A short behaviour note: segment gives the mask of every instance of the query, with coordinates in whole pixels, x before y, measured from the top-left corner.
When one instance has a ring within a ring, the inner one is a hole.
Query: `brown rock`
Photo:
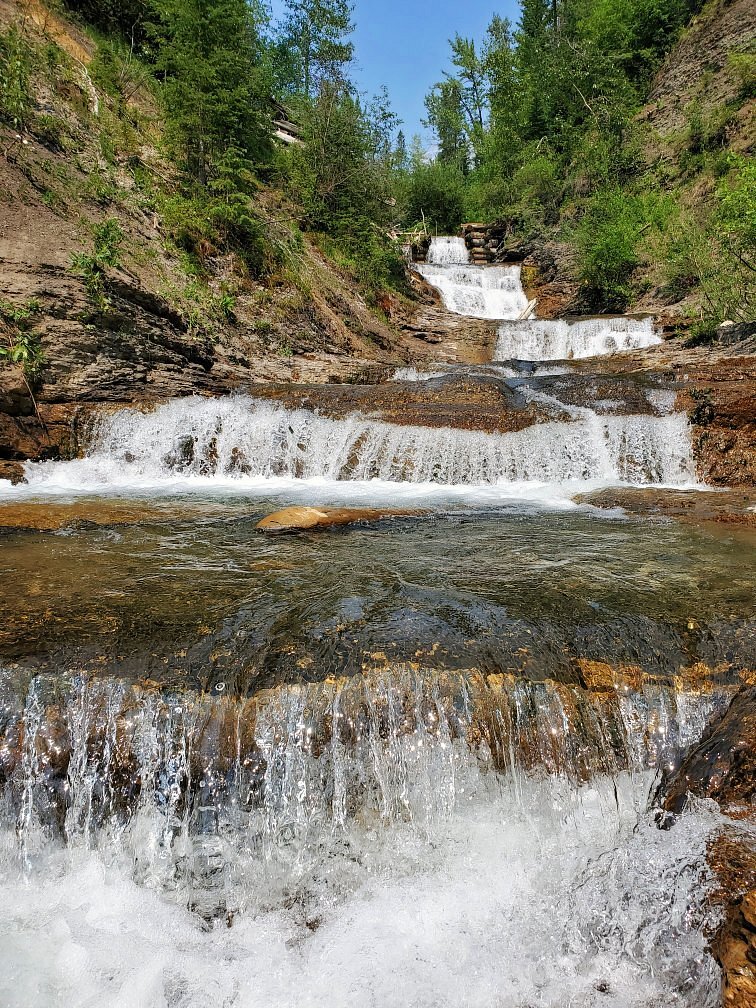
[[[722,717],[713,721],[699,742],[687,755],[674,775],[662,782],[655,800],[669,813],[677,814],[685,808],[689,795],[714,799],[723,811],[732,816],[747,814],[751,811],[756,793],[756,686],[746,686],[739,691]]]
[[[293,506],[271,514],[259,522],[255,528],[267,532],[287,532],[317,528],[325,528],[341,525],[378,521],[387,518],[420,516],[428,513],[426,511],[405,509],[357,508],[319,508],[303,506]]]
[[[583,503],[604,509],[621,508],[631,514],[652,516],[657,515],[675,517],[684,521],[713,521],[731,524],[740,524],[756,527],[756,493],[752,490],[723,491],[705,490],[673,490],[669,489],[616,487],[576,495],[574,499],[577,503]]]

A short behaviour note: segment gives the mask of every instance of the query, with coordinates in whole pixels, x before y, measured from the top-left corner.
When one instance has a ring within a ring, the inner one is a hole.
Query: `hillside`
[[[111,43],[34,2],[0,1],[0,31],[16,28],[29,63],[31,116],[24,131],[0,123],[0,292],[0,320],[7,344],[28,347],[37,410],[20,366],[0,370],[0,459],[11,460],[70,452],[71,419],[82,404],[142,401],[192,393],[223,393],[252,381],[354,381],[370,371],[414,356],[387,315],[406,315],[413,303],[396,292],[376,300],[346,264],[340,265],[298,227],[297,208],[276,186],[257,183],[254,204],[264,235],[264,255],[274,259],[256,275],[238,255],[205,243],[198,255],[188,253],[172,201],[181,181],[172,162],[163,153],[163,122],[148,78],[135,63],[113,62]]]

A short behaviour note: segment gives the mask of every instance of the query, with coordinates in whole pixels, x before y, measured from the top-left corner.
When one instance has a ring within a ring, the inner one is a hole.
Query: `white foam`
[[[457,810],[427,836],[400,821],[384,831],[367,825],[324,848],[275,900],[256,890],[250,853],[238,855],[232,870],[239,881],[249,872],[245,901],[237,907],[231,928],[222,919],[209,931],[185,908],[192,894],[180,887],[159,891],[137,883],[132,861],[104,842],[99,849],[49,850],[25,880],[15,870],[12,830],[4,833],[0,894],[5,911],[0,918],[0,1002],[7,1008],[203,1008],[222,1005],[232,1008],[351,1008],[358,1004],[386,1008],[436,1008],[440,1005],[533,1008],[654,1008],[661,1003],[686,1008],[713,1008],[718,1002],[718,974],[700,929],[706,842],[715,824],[712,816],[697,812],[668,832],[659,831],[641,815],[646,781],[624,777],[615,792],[610,780],[570,793],[524,781],[518,796],[507,786],[498,791],[470,778],[467,792],[457,794]]]
[[[521,284],[519,266],[482,267],[478,266],[442,266],[431,264],[416,266],[417,271],[440,292],[445,306],[452,312],[469,317],[492,320],[516,319],[527,309],[528,301]]]
[[[137,487],[187,480],[216,482],[294,480],[308,480],[326,484],[344,481],[501,487],[513,484],[564,484],[585,482],[688,485],[696,481],[687,419],[681,414],[666,416],[599,416],[589,410],[576,410],[574,422],[536,424],[517,432],[502,434],[390,424],[353,414],[337,420],[240,396],[221,399],[190,398],[171,401],[146,414],[132,408],[101,418],[88,457],[73,462],[28,464],[26,470],[31,492],[85,489],[92,491],[110,486]]]
[[[662,340],[655,331],[652,318],[636,319],[628,317],[608,317],[587,319],[570,324],[564,321],[530,320],[508,322],[500,326],[495,354],[498,360],[512,359],[541,361],[586,358],[636,350],[660,344]]]
[[[428,263],[440,266],[467,264],[471,259],[464,239],[460,237],[449,237],[441,236],[432,238],[426,259]]]

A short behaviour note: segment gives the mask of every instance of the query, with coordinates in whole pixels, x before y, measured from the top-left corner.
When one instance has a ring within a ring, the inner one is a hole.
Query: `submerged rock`
[[[740,524],[756,527],[756,495],[751,489],[743,489],[727,491],[703,489],[685,489],[622,487],[614,487],[576,495],[573,500],[580,504],[588,504],[601,509],[621,508],[630,514],[639,515],[674,517],[684,521],[713,521],[729,524]]]
[[[428,511],[405,509],[364,508],[319,508],[304,506],[293,506],[274,513],[261,520],[255,528],[267,532],[285,532],[317,528],[322,528],[366,522],[372,522],[395,517],[413,517],[427,515]]]

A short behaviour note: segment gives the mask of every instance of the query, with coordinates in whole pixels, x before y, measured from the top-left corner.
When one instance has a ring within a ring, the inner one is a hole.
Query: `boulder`
[[[373,508],[320,508],[305,506],[293,506],[274,513],[261,520],[257,525],[257,529],[270,533],[288,532],[353,524],[363,522],[373,522],[388,518],[421,516],[428,512],[419,510]]]
[[[677,771],[662,782],[656,797],[656,804],[669,815],[675,816],[684,810],[690,796],[714,799],[725,813],[731,816],[752,815],[756,793],[756,686],[745,686],[737,693],[725,714],[712,722],[698,744],[688,753]]]

